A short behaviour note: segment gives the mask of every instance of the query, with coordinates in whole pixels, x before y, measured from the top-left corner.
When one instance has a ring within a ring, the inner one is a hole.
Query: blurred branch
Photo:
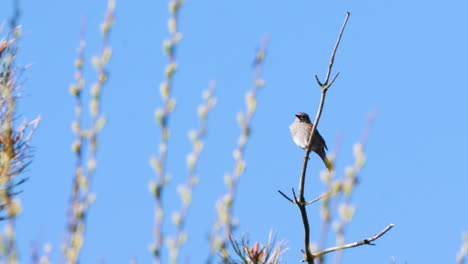
[[[371,243],[372,242],[377,239],[384,235],[389,230],[395,226],[391,224],[384,229],[380,232],[370,237],[357,242],[347,244],[326,249],[317,253],[313,254],[313,258],[318,258],[323,255],[334,251],[339,251],[345,249],[359,246],[364,245],[376,245]]]
[[[21,1],[17,0],[13,0],[13,14],[10,20],[10,28],[13,29],[17,27],[18,26],[18,22],[20,18],[21,14],[20,7],[19,9],[20,4],[18,3]]]
[[[156,110],[155,115],[157,121],[161,128],[161,138],[159,144],[159,151],[158,156],[154,156],[150,158],[150,163],[156,174],[156,179],[149,184],[149,188],[153,195],[155,200],[155,214],[154,241],[151,246],[151,250],[153,254],[155,264],[161,263],[161,250],[164,241],[163,226],[163,206],[162,195],[165,185],[169,182],[170,178],[166,171],[167,146],[170,133],[168,125],[170,116],[174,109],[177,101],[172,96],[173,76],[177,69],[176,57],[175,59],[177,45],[182,38],[182,34],[178,30],[178,17],[180,9],[184,0],[169,0],[169,6],[170,16],[168,20],[168,30],[171,38],[164,40],[163,45],[164,51],[168,59],[168,62],[165,69],[165,79],[160,85],[160,92],[163,103],[163,107]]]
[[[467,256],[468,254],[468,233],[464,233],[466,234],[463,234],[463,243],[460,249],[460,250],[457,255],[456,259],[458,264],[464,264]]]
[[[46,243],[43,247],[42,255],[41,253],[40,255],[36,246],[35,246],[34,250],[33,263],[42,264],[48,264],[52,263],[50,259],[50,257],[52,249],[52,245],[48,243]]]
[[[345,169],[345,174],[343,179],[337,180],[331,186],[340,186],[338,193],[342,193],[344,196],[344,202],[339,205],[338,210],[340,218],[335,224],[336,236],[336,242],[337,246],[343,246],[345,239],[345,228],[351,220],[354,215],[356,210],[352,203],[352,194],[358,182],[358,177],[361,170],[366,162],[366,158],[364,150],[375,116],[375,112],[370,112],[367,123],[361,142],[357,143],[353,146],[353,152],[355,159],[353,166],[347,166]],[[341,263],[342,251],[338,251],[335,255],[335,263],[337,264]]]
[[[75,61],[75,83],[70,86],[70,92],[75,98],[75,119],[72,123],[72,129],[75,134],[76,138],[72,145],[72,150],[75,154],[75,169],[71,197],[69,202],[67,232],[62,246],[63,254],[67,262],[71,264],[78,263],[79,258],[82,246],[83,246],[86,226],[86,217],[90,207],[95,202],[95,194],[91,193],[89,188],[97,166],[97,161],[96,157],[98,144],[98,135],[105,125],[106,120],[101,111],[101,104],[102,90],[108,79],[108,73],[106,68],[112,55],[112,48],[108,45],[110,31],[114,23],[114,17],[116,2],[115,0],[108,0],[107,8],[104,20],[100,26],[102,41],[102,46],[100,54],[92,58],[92,63],[96,72],[98,77],[96,81],[91,85],[90,90],[91,97],[89,107],[89,111],[91,118],[91,127],[88,129],[83,129],[83,104],[82,93],[85,85],[85,81],[83,77],[84,55],[84,49],[86,45],[84,33],[85,26],[83,21],[81,28],[81,38],[79,46],[77,50],[77,58]],[[88,144],[89,146],[87,156],[83,151]],[[86,159],[86,167],[82,164]]]
[[[257,103],[256,98],[259,89],[264,86],[264,81],[262,75],[263,64],[266,52],[266,48],[268,41],[268,36],[264,36],[260,48],[257,52],[254,62],[255,71],[254,76],[254,83],[252,89],[246,93],[245,100],[246,108],[244,113],[238,113],[237,118],[241,131],[237,144],[237,148],[234,150],[233,154],[235,161],[235,167],[233,172],[225,175],[224,179],[229,191],[216,202],[217,218],[213,231],[210,237],[210,241],[212,252],[216,252],[220,251],[224,261],[228,257],[227,244],[237,224],[232,215],[235,196],[239,179],[244,172],[246,165],[244,158],[246,144],[251,132],[251,122],[256,109]],[[216,234],[223,228],[224,234],[220,236]]]
[[[177,230],[174,238],[167,238],[170,255],[170,262],[176,264],[180,253],[180,247],[187,241],[187,235],[184,229],[185,224],[187,221],[187,215],[192,199],[193,190],[198,183],[199,179],[195,173],[198,161],[204,145],[203,141],[207,132],[207,127],[206,122],[208,115],[212,110],[216,103],[216,97],[214,97],[215,86],[215,82],[211,82],[207,90],[203,91],[202,96],[204,100],[203,104],[200,104],[198,108],[198,114],[200,121],[200,126],[198,130],[191,130],[189,133],[189,138],[193,146],[193,150],[187,157],[188,177],[185,185],[179,185],[177,190],[182,201],[181,207],[179,211],[173,213],[172,218]]]
[[[77,211],[81,206],[80,190],[85,189],[87,185],[85,172],[83,166],[83,144],[85,143],[84,134],[82,130],[82,104],[82,93],[85,83],[83,76],[84,54],[84,49],[86,45],[85,38],[85,24],[83,19],[81,26],[80,41],[77,50],[77,58],[75,61],[75,83],[70,86],[70,92],[75,98],[75,119],[72,123],[72,129],[75,134],[76,138],[71,147],[73,152],[75,153],[75,169],[72,188],[71,196],[67,213],[67,231],[62,246],[64,256],[70,260],[74,258],[79,250],[77,244],[73,242],[72,238],[78,237],[78,229],[82,215]]]
[[[311,252],[309,247],[310,241],[310,230],[308,217],[306,209],[306,204],[304,196],[304,191],[306,171],[309,158],[311,143],[321,116],[325,100],[326,93],[328,89],[333,83],[336,78],[337,78],[338,74],[336,74],[332,81],[329,84],[329,79],[334,61],[335,55],[339,45],[342,35],[347,23],[350,14],[348,11],[344,22],[339,34],[338,39],[335,45],[331,55],[327,73],[325,80],[322,84],[316,74],[316,79],[321,88],[321,96],[319,105],[318,109],[309,138],[308,142],[308,146],[305,153],[300,181],[299,186],[299,198],[295,202],[298,207],[300,211],[304,227],[304,260],[309,264],[314,264],[314,257]]]

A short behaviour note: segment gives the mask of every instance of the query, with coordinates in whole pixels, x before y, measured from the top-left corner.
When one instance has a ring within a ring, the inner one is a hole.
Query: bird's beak
[[[299,115],[297,114],[294,115],[298,118],[299,118]]]

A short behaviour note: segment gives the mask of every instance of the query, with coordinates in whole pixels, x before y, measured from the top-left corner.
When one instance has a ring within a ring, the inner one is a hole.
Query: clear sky
[[[210,80],[216,80],[218,103],[208,121],[208,133],[198,172],[202,180],[195,190],[187,228],[191,231],[182,255],[192,263],[202,263],[208,252],[206,237],[215,218],[214,201],[226,191],[222,177],[234,167],[232,155],[239,132],[235,114],[244,108],[244,94],[253,84],[252,60],[263,35],[268,32],[270,39],[264,70],[265,87],[260,91],[250,139],[246,150],[247,170],[241,179],[234,213],[241,223],[238,232],[249,232],[252,240],[266,241],[269,231],[276,230],[278,239],[288,240],[289,250],[283,257],[287,263],[299,263],[301,255],[303,231],[298,210],[277,193],[278,188],[285,191],[298,185],[303,153],[291,140],[288,127],[294,119],[294,113],[301,111],[315,114],[320,94],[313,75],[324,76],[330,53],[346,13],[350,10],[351,16],[336,58],[334,70],[342,72],[329,92],[319,128],[331,149],[335,149],[340,138],[337,165],[338,173],[342,174],[344,166],[353,164],[352,145],[361,139],[368,114],[375,110],[376,117],[367,145],[367,163],[363,170],[353,200],[358,210],[346,233],[347,242],[364,239],[392,223],[396,226],[373,246],[365,246],[345,251],[343,263],[390,263],[393,256],[396,263],[453,263],[461,244],[462,231],[468,231],[468,179],[466,171],[468,139],[466,74],[468,70],[468,2],[459,0],[439,1],[374,0],[370,1],[250,1],[186,0],[180,15],[180,31],[184,36],[177,53],[179,68],[174,78],[174,95],[178,103],[170,124],[172,132],[169,145],[168,170],[174,176],[164,198],[169,212],[179,207],[175,189],[186,177],[185,157],[191,148],[186,131],[197,126],[196,108]],[[108,263],[127,263],[133,256],[141,263],[150,263],[152,258],[148,248],[153,239],[153,199],[147,187],[154,174],[149,165],[149,157],[157,152],[160,133],[154,119],[154,109],[160,105],[159,88],[166,60],[161,47],[167,32],[167,1],[121,1],[117,3],[116,22],[109,41],[115,53],[109,65],[110,79],[103,92],[103,111],[109,120],[100,137],[97,173],[91,186],[98,197],[89,214],[87,235],[81,263],[98,263],[101,258]],[[73,82],[75,51],[78,46],[81,18],[86,17],[87,57],[98,53],[100,45],[99,26],[106,8],[106,1],[45,1],[21,1],[21,22],[25,34],[20,43],[20,64],[33,64],[24,74],[24,91],[29,95],[19,103],[19,112],[31,120],[40,114],[43,120],[33,139],[35,158],[26,175],[29,179],[20,195],[24,210],[16,223],[22,263],[30,263],[30,246],[36,244],[52,243],[55,263],[60,259],[60,245],[65,229],[65,216],[74,168],[74,156],[69,147],[75,138],[69,126],[74,117],[74,102],[68,87]],[[312,199],[324,190],[317,174],[323,166],[315,154],[311,159],[305,196]],[[319,228],[318,204],[309,207],[313,241],[318,240]],[[0,11],[0,21],[7,21],[11,14],[11,1],[3,1]],[[85,77],[90,84],[95,79],[89,58]]]

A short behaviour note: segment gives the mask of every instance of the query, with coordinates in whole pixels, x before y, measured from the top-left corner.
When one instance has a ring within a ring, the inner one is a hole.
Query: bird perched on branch
[[[291,132],[292,138],[296,145],[300,147],[305,150],[307,149],[307,145],[313,126],[307,113],[300,112],[295,115],[296,117],[295,121],[289,126]],[[318,154],[323,161],[328,170],[331,171],[333,170],[333,166],[326,156],[325,150],[328,150],[325,141],[316,128],[311,145],[310,150]]]

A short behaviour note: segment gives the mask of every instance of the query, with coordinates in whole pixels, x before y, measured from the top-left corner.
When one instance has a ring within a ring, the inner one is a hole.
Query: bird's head
[[[308,115],[309,114],[307,114],[303,112],[299,112],[295,115],[300,122],[309,123],[311,123],[310,119]]]

